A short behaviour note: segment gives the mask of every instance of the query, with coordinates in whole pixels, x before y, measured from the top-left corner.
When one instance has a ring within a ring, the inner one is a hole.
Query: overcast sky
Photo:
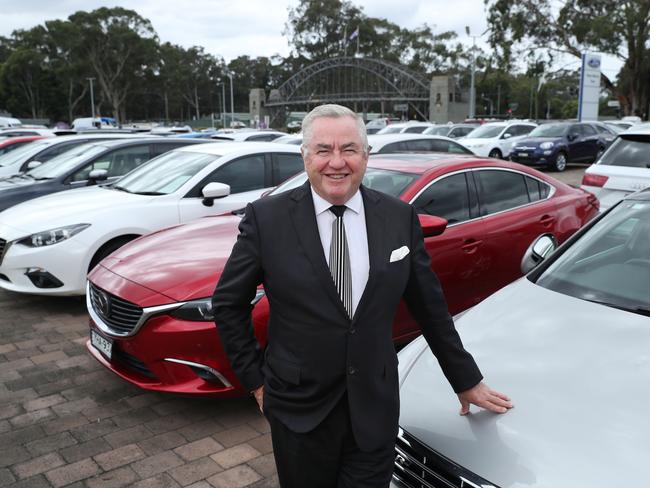
[[[210,53],[221,56],[228,61],[240,55],[258,56],[289,55],[289,46],[287,40],[282,34],[288,15],[287,9],[298,4],[298,0],[195,0],[185,3],[167,0],[141,0],[137,2],[90,0],[0,0],[0,35],[9,36],[14,29],[30,28],[51,19],[64,19],[78,10],[89,11],[102,6],[121,6],[135,10],[142,16],[150,20],[161,41],[188,47],[195,45],[202,46]],[[437,32],[452,30],[458,33],[460,42],[471,43],[465,33],[465,26],[469,24],[472,34],[481,34],[487,28],[484,1],[479,0],[351,0],[355,5],[362,6],[368,16],[384,18],[403,27],[412,28],[427,23]],[[603,57],[603,71],[613,79],[620,68],[620,63],[610,57]],[[569,58],[561,63],[570,69],[580,67],[579,59]]]

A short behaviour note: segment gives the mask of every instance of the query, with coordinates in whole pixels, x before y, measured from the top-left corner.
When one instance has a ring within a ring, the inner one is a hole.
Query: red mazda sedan
[[[124,379],[145,389],[193,395],[230,396],[243,394],[220,342],[211,312],[211,296],[238,234],[240,215],[229,214],[202,219],[145,236],[129,243],[101,262],[89,275],[87,303],[91,319],[88,349],[97,360]],[[598,212],[598,200],[589,193],[566,185],[538,171],[515,163],[465,156],[411,154],[371,157],[363,183],[367,186],[396,196],[416,207],[423,223],[426,247],[432,258],[432,267],[440,278],[451,313],[455,314],[470,307],[520,276],[520,262],[526,248],[541,234],[552,234],[561,243]],[[252,326],[262,347],[266,344],[266,326],[270,308],[261,287],[254,301]],[[403,305],[394,322],[393,337],[396,342],[407,342],[421,332]],[[303,172],[278,187],[273,192],[287,191],[307,181]]]

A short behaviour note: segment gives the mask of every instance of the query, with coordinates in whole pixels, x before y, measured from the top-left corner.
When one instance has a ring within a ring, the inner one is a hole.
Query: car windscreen
[[[502,125],[490,124],[486,124],[475,129],[466,136],[468,138],[494,138],[498,136],[503,130],[506,127]]]
[[[105,151],[107,147],[93,143],[89,143],[74,147],[51,159],[39,166],[26,172],[36,180],[42,179],[52,179],[66,174],[71,170],[75,169],[79,164]]]
[[[0,157],[0,166],[10,166],[16,164],[20,164],[50,145],[50,143],[46,141],[36,141],[1,156]]]
[[[195,175],[222,156],[195,152],[171,151],[161,155],[138,167],[119,180],[113,188],[132,193],[147,194],[170,194],[177,190]]]
[[[646,168],[650,168],[650,135],[627,135],[618,137],[596,164],[600,165],[623,166],[627,167]]]
[[[377,133],[380,134],[394,134],[399,133],[403,130],[403,126],[390,126],[382,129]]]
[[[622,202],[563,253],[540,275],[536,282],[539,286],[581,299],[646,315],[650,314],[650,230],[650,201],[640,201],[628,200]]]
[[[363,185],[371,189],[385,193],[398,198],[416,179],[417,181],[419,175],[397,171],[374,168],[367,168],[366,172],[363,179]],[[274,195],[299,187],[307,181],[307,174],[302,172],[286,181],[269,193]]]
[[[423,133],[423,134],[432,135],[439,135],[446,136],[450,130],[450,126],[436,126],[426,129]]]
[[[528,135],[528,137],[561,137],[565,135],[568,131],[570,125],[564,124],[546,124],[537,127],[531,131]]]

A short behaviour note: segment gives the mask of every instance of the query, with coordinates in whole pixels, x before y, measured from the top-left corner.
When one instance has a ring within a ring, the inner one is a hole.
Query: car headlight
[[[214,315],[212,307],[212,297],[200,299],[191,301],[186,303],[180,307],[170,312],[169,315],[175,318],[188,321],[201,322],[214,322]],[[253,306],[261,300],[265,295],[264,289],[258,289],[254,298],[251,303]]]
[[[553,142],[544,142],[540,144],[540,148],[545,150],[553,148],[554,144]]]
[[[17,244],[21,244],[30,247],[40,247],[52,245],[66,240],[82,231],[92,225],[87,223],[81,223],[83,224],[78,224],[61,227],[33,234],[17,241]]]
[[[472,143],[474,144],[469,144],[468,147],[474,148],[478,148],[482,147],[486,145],[485,143]]]

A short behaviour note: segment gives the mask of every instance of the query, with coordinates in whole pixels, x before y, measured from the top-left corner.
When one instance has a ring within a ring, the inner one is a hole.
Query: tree
[[[149,20],[143,18],[134,11],[118,7],[112,8],[103,7],[91,12],[78,11],[67,19],[78,27],[79,40],[85,58],[95,73],[103,94],[111,105],[114,117],[120,121],[126,118],[124,103],[130,92],[145,76],[146,72],[156,68],[157,58],[156,53],[158,41],[157,36]]]
[[[558,54],[567,54],[578,57],[587,50],[609,53],[616,56],[625,63],[620,75],[628,81],[617,88],[612,80],[603,73],[601,78],[605,87],[619,97],[627,113],[636,112],[647,105],[647,98],[642,97],[649,80],[644,70],[649,54],[647,46],[650,36],[650,0],[622,0],[615,2],[608,0],[563,0],[558,10],[550,0],[522,0],[516,3],[509,0],[485,0],[488,13],[488,23],[490,30],[490,43],[506,66],[512,66],[513,46],[525,44],[527,49],[544,48],[551,62]]]
[[[457,35],[451,31],[435,34],[427,24],[412,30],[404,29],[386,19],[370,17],[365,14],[362,9],[345,0],[301,0],[297,7],[290,9],[288,21],[285,25],[285,35],[289,36],[293,59],[303,59],[310,63],[333,57],[356,54],[357,41],[349,41],[358,28],[358,51],[359,55],[403,64],[417,71],[429,73],[444,71],[454,67],[463,49],[459,43],[452,45]]]

